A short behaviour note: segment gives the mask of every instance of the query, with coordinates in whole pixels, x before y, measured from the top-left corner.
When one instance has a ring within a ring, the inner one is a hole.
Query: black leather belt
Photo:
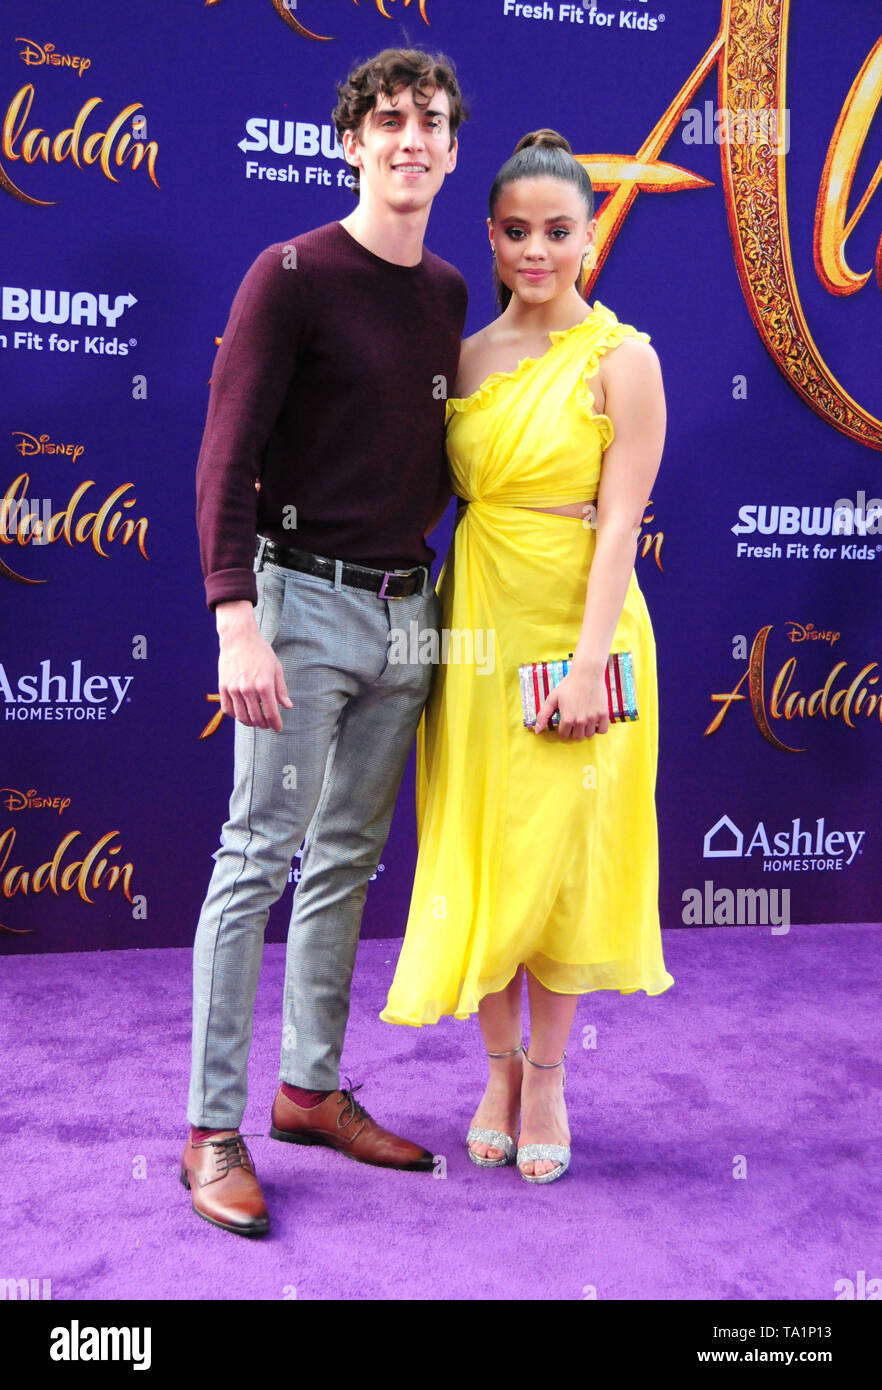
[[[402,598],[421,592],[428,572],[427,566],[419,566],[403,574],[374,569],[342,561],[341,583],[377,593],[379,598],[395,599]],[[286,547],[266,538],[258,537],[257,554],[262,541],[264,545],[263,558],[271,563],[334,581],[337,562],[333,559]]]

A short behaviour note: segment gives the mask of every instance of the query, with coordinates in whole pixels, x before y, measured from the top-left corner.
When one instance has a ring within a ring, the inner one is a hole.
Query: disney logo
[[[12,446],[23,456],[46,454],[51,455],[59,454],[69,456],[75,461],[84,453],[84,445],[53,443],[47,433],[37,437],[22,431],[15,430],[11,432],[13,436],[20,436],[19,442]]]
[[[838,632],[817,630],[812,623],[804,625],[791,621],[787,633],[792,643],[810,640],[829,642],[832,648],[842,635]]]
[[[40,796],[34,788],[25,792],[12,788],[1,788],[0,795],[3,799],[3,804],[9,811],[16,811],[28,809],[49,809],[58,810],[59,814],[71,804],[70,798],[57,796],[56,797]]]
[[[23,42],[26,46],[19,55],[28,66],[49,65],[67,67],[77,71],[80,78],[91,66],[91,60],[84,57],[58,53],[55,49],[55,45],[51,43],[41,45],[18,35],[15,42]]]

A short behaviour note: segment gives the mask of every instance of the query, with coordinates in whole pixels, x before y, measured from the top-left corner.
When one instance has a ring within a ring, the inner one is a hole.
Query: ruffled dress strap
[[[629,324],[620,322],[612,311],[596,299],[593,306],[593,314],[601,319],[600,333],[590,343],[577,390],[576,402],[596,424],[600,433],[602,448],[606,451],[614,437],[614,423],[608,415],[594,412],[595,399],[588,383],[598,374],[601,357],[611,349],[617,347],[627,337],[636,337],[648,343],[652,340],[649,334]]]
[[[614,312],[596,299],[590,312],[583,320],[567,329],[550,331],[548,335],[551,345],[545,354],[520,360],[514,371],[497,371],[489,374],[469,396],[448,398],[445,410],[445,425],[456,414],[485,408],[492,404],[497,387],[504,383],[514,383],[531,371],[555,350],[559,342],[572,339],[579,350],[584,340],[587,355],[582,372],[578,402],[594,419],[608,421],[610,433],[613,425],[608,416],[593,416],[594,399],[587,383],[598,371],[600,357],[611,348],[618,346],[625,337],[634,336],[650,343],[650,335],[618,320]]]

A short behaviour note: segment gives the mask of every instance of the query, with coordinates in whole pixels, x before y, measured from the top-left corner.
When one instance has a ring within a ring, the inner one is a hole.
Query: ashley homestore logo
[[[852,865],[866,835],[866,830],[828,830],[825,817],[819,817],[812,823],[803,824],[800,817],[794,818],[788,827],[780,830],[769,829],[764,821],[757,822],[748,840],[738,825],[727,815],[723,815],[704,836],[703,855],[704,859],[723,858],[750,858],[756,854],[762,856],[764,870],[818,869],[836,871]]]

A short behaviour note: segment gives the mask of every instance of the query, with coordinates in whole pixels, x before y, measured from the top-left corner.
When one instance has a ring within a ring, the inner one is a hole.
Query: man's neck
[[[340,221],[342,226],[361,244],[374,254],[394,264],[405,266],[415,266],[421,262],[424,236],[431,205],[410,213],[399,212],[386,206],[373,206],[366,204],[362,194],[362,200],[354,211]]]

